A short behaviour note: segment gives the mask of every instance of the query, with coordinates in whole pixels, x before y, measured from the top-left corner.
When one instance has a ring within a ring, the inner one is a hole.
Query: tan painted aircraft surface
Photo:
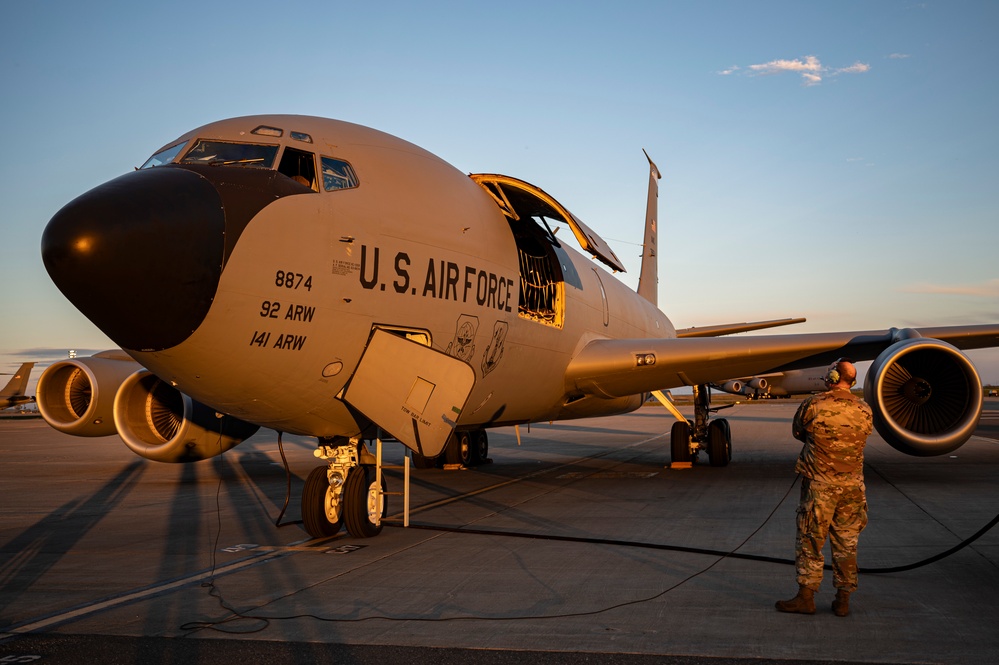
[[[35,398],[30,396],[25,395],[31,371],[35,363],[33,362],[27,362],[22,364],[5,386],[0,391],[0,410],[25,403],[33,402]]]
[[[902,452],[919,455],[948,453],[969,438],[980,414],[982,397],[977,371],[960,350],[999,345],[999,325],[788,335],[717,337],[797,321],[785,320],[677,330],[656,304],[658,170],[651,161],[642,269],[637,294],[608,273],[625,269],[607,243],[545,191],[515,178],[494,174],[465,175],[436,156],[399,138],[352,123],[304,116],[271,115],[228,119],[193,130],[159,150],[142,168],[97,187],[64,206],[49,223],[42,238],[42,255],[49,274],[68,299],[123,349],[51,365],[38,381],[39,408],[52,427],[81,436],[117,433],[134,452],[157,461],[190,462],[220,454],[262,426],[318,438],[317,456],[325,460],[307,479],[301,507],[306,528],[316,537],[337,532],[343,523],[353,535],[375,535],[385,503],[365,443],[383,430],[412,449],[418,466],[441,458],[471,465],[486,456],[488,427],[620,413],[636,409],[652,391],[692,385],[699,394],[693,423],[673,411],[671,456],[682,464],[703,449],[716,467],[728,464],[732,446],[726,421],[708,417],[706,385],[729,378],[826,364],[841,356],[874,360],[866,387],[880,433]]]

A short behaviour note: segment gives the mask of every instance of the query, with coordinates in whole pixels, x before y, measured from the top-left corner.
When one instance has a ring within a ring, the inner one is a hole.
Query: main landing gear
[[[328,461],[327,466],[316,467],[308,476],[302,494],[301,512],[306,531],[314,538],[334,536],[345,525],[350,535],[363,538],[375,536],[382,531],[382,520],[387,516],[386,485],[384,477],[376,480],[377,473],[376,460],[360,440],[353,439],[349,441],[338,439],[328,443],[321,442],[315,453],[317,457]]]
[[[460,465],[466,467],[476,466],[488,462],[488,438],[485,429],[478,429],[469,431],[454,431],[450,436],[442,452],[439,456],[432,458],[425,457],[414,452],[412,456],[413,464],[417,469],[440,468],[446,465]]]
[[[693,386],[694,404],[694,420],[679,419],[672,424],[670,441],[672,466],[678,468],[689,465],[696,459],[699,452],[703,450],[707,453],[710,465],[716,467],[726,467],[731,459],[732,446],[730,425],[725,418],[709,419],[709,412],[719,410],[710,408],[710,388],[704,385]],[[678,411],[673,406],[672,412],[680,418]]]

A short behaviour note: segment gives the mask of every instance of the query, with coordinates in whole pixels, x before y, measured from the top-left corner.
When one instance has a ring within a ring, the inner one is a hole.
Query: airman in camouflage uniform
[[[867,524],[867,508],[863,475],[863,452],[867,437],[873,429],[871,408],[849,391],[856,379],[856,370],[850,361],[841,358],[829,368],[825,378],[829,390],[812,396],[803,401],[794,417],[792,431],[795,438],[804,442],[795,470],[802,476],[801,496],[797,514],[796,564],[799,593],[793,599],[777,602],[778,611],[811,614],[815,612],[813,595],[819,588],[823,574],[823,546],[828,534],[833,558],[834,585],[838,591],[832,609],[837,616],[847,616],[849,594],[857,589],[857,544],[860,533]]]

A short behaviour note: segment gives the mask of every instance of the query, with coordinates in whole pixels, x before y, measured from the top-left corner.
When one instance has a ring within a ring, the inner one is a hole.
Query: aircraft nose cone
[[[220,196],[213,185],[197,174],[183,169],[159,167],[129,173],[87,192],[63,207],[49,222],[43,233],[41,247],[43,262],[54,283],[73,304],[115,342],[126,349],[150,351],[173,347],[187,338],[204,320],[216,292],[222,269],[225,234],[225,215]]]

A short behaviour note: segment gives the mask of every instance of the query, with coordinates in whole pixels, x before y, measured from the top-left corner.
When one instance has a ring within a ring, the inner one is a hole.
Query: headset
[[[835,385],[839,383],[842,375],[841,368],[842,363],[852,363],[851,359],[845,357],[841,357],[832,364],[823,378],[823,381],[830,386]],[[851,381],[850,386],[853,387],[856,383],[856,378],[854,377]]]

